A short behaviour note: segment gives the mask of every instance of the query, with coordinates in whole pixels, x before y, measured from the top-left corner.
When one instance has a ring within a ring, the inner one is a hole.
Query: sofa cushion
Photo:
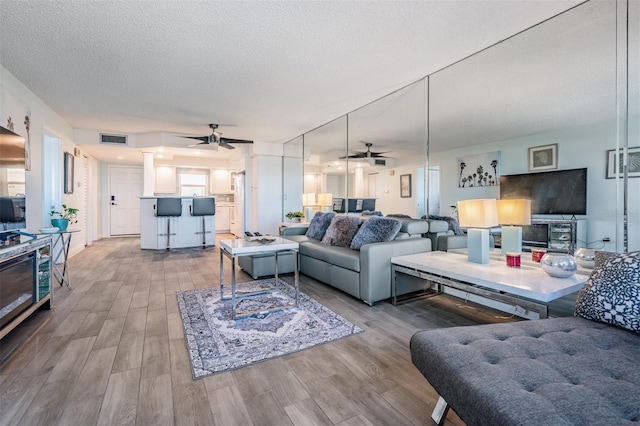
[[[392,216],[386,216],[391,217],[401,222],[402,226],[399,232],[403,232],[411,235],[415,235],[419,236],[428,232],[429,232],[429,223],[425,220],[416,219],[408,218],[400,218]]]
[[[316,212],[310,223],[309,227],[305,235],[309,237],[314,239],[321,240],[335,215],[336,214],[332,212],[324,213],[320,212]]]
[[[576,303],[575,315],[600,322],[612,324],[626,329],[640,333],[640,252],[612,255],[608,260],[603,261],[601,253],[599,263],[600,267],[594,269],[591,275],[579,293]]]
[[[332,220],[323,237],[321,242],[326,245],[341,247],[347,247],[350,245],[351,241],[356,234],[362,222],[360,218],[358,217],[343,215],[337,215]]]
[[[350,249],[359,250],[363,245],[378,242],[390,241],[394,239],[402,226],[401,222],[397,219],[384,217],[373,216],[364,222],[354,237],[350,245]]]
[[[360,252],[346,247],[334,247],[328,254],[328,263],[343,268],[358,272],[360,271]]]
[[[305,256],[324,261],[325,262],[329,262],[329,258],[331,253],[334,248],[321,243],[322,242],[310,238],[307,242],[301,242],[299,245],[299,253],[301,256]]]

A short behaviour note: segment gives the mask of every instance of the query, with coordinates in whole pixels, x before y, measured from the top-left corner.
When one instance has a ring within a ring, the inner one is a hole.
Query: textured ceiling
[[[268,142],[284,142],[569,8],[580,1],[477,0],[473,1],[241,1],[1,1],[0,6],[0,63],[74,127],[122,133],[166,132],[208,135],[208,122],[220,123],[225,136]]]

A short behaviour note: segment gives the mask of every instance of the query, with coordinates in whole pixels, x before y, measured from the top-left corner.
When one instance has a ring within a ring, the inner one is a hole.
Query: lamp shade
[[[322,207],[327,206],[331,206],[332,204],[333,198],[331,193],[321,193],[319,194],[318,195],[318,205]]]
[[[525,199],[503,199],[501,200],[497,200],[497,211],[499,224],[506,225],[531,225],[531,200]]]
[[[316,194],[314,193],[304,193],[302,194],[303,202],[303,206],[312,206],[317,205],[316,200]]]
[[[498,225],[497,208],[496,199],[471,199],[457,202],[458,218],[460,226],[468,228],[490,228]]]

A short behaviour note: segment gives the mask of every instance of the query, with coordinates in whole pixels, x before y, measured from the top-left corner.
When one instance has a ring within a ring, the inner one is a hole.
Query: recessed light
[[[123,160],[125,158],[122,156],[117,156],[118,161],[119,160]]]
[[[161,154],[157,154],[157,158],[163,158],[163,155]]]
[[[164,152],[164,148],[160,148],[159,147],[158,152]]]

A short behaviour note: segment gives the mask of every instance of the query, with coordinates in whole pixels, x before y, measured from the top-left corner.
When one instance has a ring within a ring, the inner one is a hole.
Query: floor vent
[[[127,136],[125,135],[100,134],[100,143],[103,144],[108,144],[127,145]]]

